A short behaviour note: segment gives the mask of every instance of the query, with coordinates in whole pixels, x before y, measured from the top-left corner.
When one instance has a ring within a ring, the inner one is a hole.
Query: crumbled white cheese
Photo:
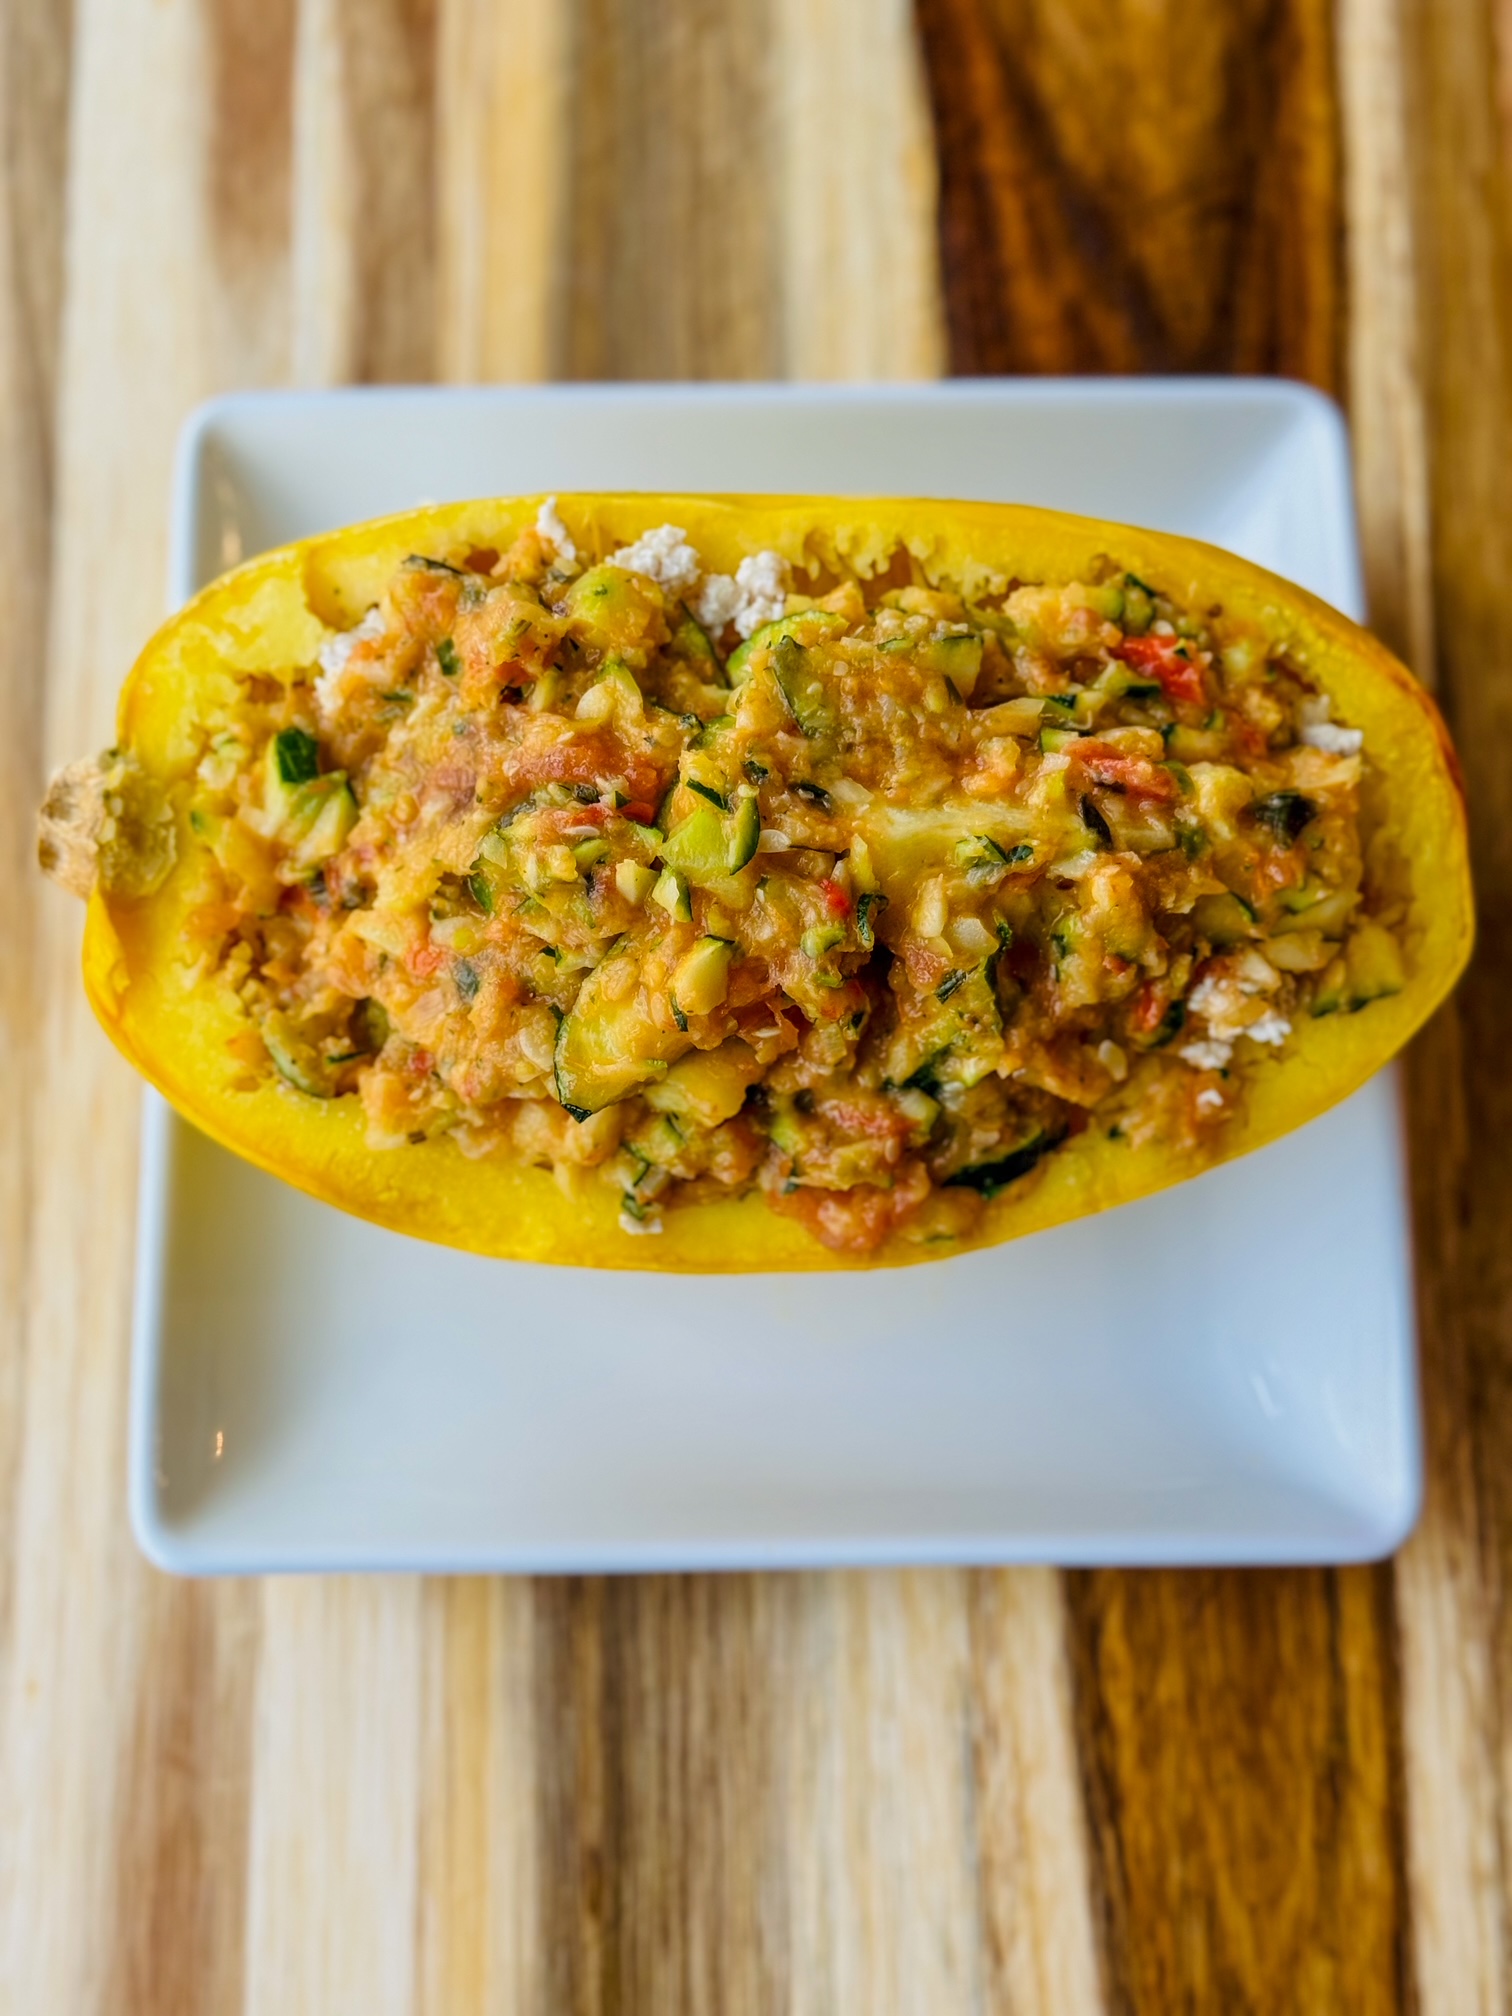
[[[1216,1088],[1208,1087],[1199,1091],[1195,1103],[1200,1110],[1221,1109],[1224,1103],[1222,1093]]]
[[[319,649],[318,656],[321,672],[314,689],[317,708],[323,722],[338,710],[341,698],[340,685],[347,663],[359,644],[369,642],[384,635],[387,625],[380,608],[375,604],[355,627],[330,637]],[[375,676],[384,676],[379,668],[375,668]]]
[[[1246,947],[1226,968],[1206,973],[1192,990],[1188,1005],[1192,1013],[1206,1018],[1211,1035],[1222,1041],[1230,1041],[1248,1030],[1257,1019],[1263,1019],[1266,1011],[1258,1008],[1256,997],[1272,993],[1280,986],[1281,973],[1253,947]]]
[[[1302,727],[1300,739],[1306,745],[1334,755],[1349,756],[1359,753],[1363,745],[1363,731],[1344,727],[1328,722],[1320,722]]]
[[[704,577],[692,607],[696,619],[712,638],[718,639],[729,624],[735,622],[742,605],[742,594],[736,578],[728,575],[713,574]]]
[[[1246,1027],[1243,1033],[1254,1041],[1269,1045],[1280,1045],[1292,1031],[1290,1021],[1272,1009]]]
[[[748,638],[761,624],[775,620],[785,613],[787,591],[791,577],[788,563],[775,551],[765,550],[741,560],[735,576],[710,575],[704,578],[693,611],[704,628],[716,637],[731,623],[742,638]]]
[[[1182,1046],[1178,1054],[1196,1070],[1223,1070],[1232,1058],[1232,1042],[1216,1039],[1192,1041]]]
[[[1303,744],[1333,755],[1347,756],[1358,754],[1363,745],[1363,731],[1342,727],[1331,721],[1332,699],[1327,695],[1312,695],[1299,702],[1298,714],[1301,725],[1299,739]]]
[[[685,596],[697,583],[702,573],[699,556],[686,539],[683,529],[669,524],[651,529],[633,543],[611,554],[609,558],[612,564],[646,575],[672,595]]]
[[[535,529],[545,544],[551,548],[557,561],[570,569],[578,563],[578,550],[558,512],[555,495],[544,500],[537,513]]]

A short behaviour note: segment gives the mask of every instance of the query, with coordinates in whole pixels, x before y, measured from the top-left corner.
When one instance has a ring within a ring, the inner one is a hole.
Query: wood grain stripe
[[[560,255],[565,224],[570,125],[568,115],[572,9],[550,0],[442,0],[436,94],[439,373],[449,381],[542,379],[552,371],[565,280]]]
[[[369,2016],[405,2016],[412,2009],[419,1970],[418,1917],[422,1672],[419,1583],[412,1578],[333,1578],[271,1580],[262,1585],[262,1651],[258,1669],[246,1916],[245,2016],[351,2008]]]
[[[520,2016],[553,2008],[545,1995],[546,1959],[539,1931],[543,1915],[538,1829],[544,1757],[536,1715],[535,1593],[521,1580],[432,1580],[422,1585],[425,1699],[421,1775],[418,2016]]]
[[[436,19],[434,0],[301,0],[295,124],[294,375],[300,383],[415,381],[434,376],[436,351],[435,173]]]
[[[0,1307],[7,1319],[0,1343],[0,1530],[10,1534],[22,1413],[27,1260],[34,1144],[30,1098],[41,1004],[36,986],[36,888],[31,810],[41,778],[42,711],[51,544],[57,349],[61,318],[65,163],[71,6],[33,0],[0,16],[0,575],[7,587],[7,618],[0,640],[0,759],[0,884],[7,890],[5,958],[0,963],[0,1102],[10,1119],[9,1137],[0,1160]],[[6,1671],[12,1586],[12,1552],[0,1550],[0,1684]]]
[[[940,167],[940,231],[952,369],[958,372],[1275,370],[1331,386],[1338,380],[1338,210],[1330,10],[1326,0],[1242,0],[1218,9],[1201,0],[917,0]]]
[[[252,1706],[259,1651],[259,1603],[255,1585],[177,1584],[152,1576],[141,1593],[146,1625],[143,1670],[124,1758],[114,1870],[113,1943],[105,2007],[120,2016],[237,2015],[243,2008],[246,1875],[252,1764]]]
[[[849,0],[777,0],[774,92],[780,204],[782,375],[803,379],[928,378],[944,369],[944,348],[935,235],[936,177],[928,107],[910,0],[882,0],[867,10],[864,28]]]
[[[137,1692],[153,1624],[139,1598],[143,1576],[124,1521],[123,1447],[137,1094],[92,1023],[77,986],[77,910],[50,891],[41,898],[38,968],[48,1007],[32,1092],[47,1128],[47,1153],[37,1159],[14,1548],[13,1650],[0,1751],[0,1807],[13,1818],[0,1845],[0,1979],[16,1983],[23,2007],[104,2008],[125,1938],[119,1923],[121,1800],[134,1738],[145,1726]],[[60,524],[73,552],[90,554],[90,596],[58,588],[52,598],[46,744],[60,754],[99,746],[108,734],[120,669],[160,610],[163,510],[170,443],[184,391],[199,385],[197,292],[174,284],[202,248],[193,193],[201,184],[202,43],[184,12],[127,4],[82,4],[77,15],[57,496]],[[165,93],[165,115],[146,145],[122,110],[146,88]]]
[[[1075,1726],[1067,1610],[1062,1577],[1047,1568],[975,1574],[968,1584],[974,1820],[986,1982],[985,2008],[1009,2016],[1087,2016],[1109,2007],[1100,1973],[1097,1875],[1089,1844]]]
[[[1389,1584],[1379,1570],[1335,1574],[1095,1574],[1070,1578],[1080,1666],[1081,1748],[1107,1911],[1108,1964],[1120,2005],[1131,2010],[1306,2008],[1379,2012],[1405,2007],[1403,1903],[1392,1817],[1394,1705],[1382,1681],[1390,1646]]]
[[[1501,2013],[1510,2005],[1512,1873],[1505,1818],[1512,1779],[1512,1648],[1504,1596],[1512,1550],[1512,1498],[1505,1454],[1512,1423],[1512,1284],[1503,1201],[1512,1185],[1512,1093],[1496,1060],[1505,1042],[1512,879],[1504,738],[1512,733],[1512,652],[1504,610],[1512,540],[1512,478],[1503,448],[1512,419],[1512,26],[1503,7],[1410,3],[1402,8],[1403,71],[1414,177],[1420,344],[1428,414],[1433,620],[1440,699],[1455,730],[1467,783],[1480,924],[1477,954],[1456,998],[1416,1047],[1411,1072],[1428,1480],[1424,1518],[1398,1569],[1419,1993],[1424,2006]]]
[[[1400,11],[1396,0],[1340,0],[1337,14],[1348,305],[1347,394],[1352,426],[1357,514],[1372,628],[1430,685],[1435,682],[1426,414],[1418,323],[1418,284]]]
[[[560,253],[566,275],[552,373],[565,378],[746,378],[778,375],[782,349],[773,165],[773,0],[577,0],[572,43],[568,204]]]
[[[205,214],[197,236],[211,284],[197,288],[206,361],[236,359],[234,375],[247,383],[277,382],[287,374],[292,130],[296,0],[204,0],[200,6],[181,11],[185,42],[204,97],[198,120],[199,172],[190,188]]]

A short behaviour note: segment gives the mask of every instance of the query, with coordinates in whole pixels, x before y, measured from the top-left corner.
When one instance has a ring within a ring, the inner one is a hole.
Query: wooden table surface
[[[1503,1060],[1512,969],[1512,573],[1512,13],[1504,0],[907,0],[902,0],[0,0],[0,1092],[7,1117],[0,1173],[0,2007],[30,2016],[533,2012],[887,2012],[1507,2011],[1512,1739],[1512,1077]],[[539,1582],[389,1578],[182,1584],[146,1568],[126,1527],[124,1433],[138,1087],[93,1026],[75,978],[80,912],[31,872],[31,818],[45,765],[104,743],[120,676],[161,611],[170,449],[190,403],[226,386],[434,378],[918,377],[947,372],[1270,371],[1312,379],[1351,408],[1374,620],[1442,694],[1468,773],[1483,927],[1476,967],[1410,1060],[1429,1471],[1423,1524],[1390,1566],[1291,1573],[934,1572]]]

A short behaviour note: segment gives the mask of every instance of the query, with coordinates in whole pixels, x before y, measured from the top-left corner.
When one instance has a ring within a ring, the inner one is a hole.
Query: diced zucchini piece
[[[310,1097],[328,1100],[332,1095],[332,1090],[321,1059],[313,1046],[298,1037],[284,1015],[276,1010],[265,1018],[260,1031],[265,1048],[279,1075],[294,1089]]]
[[[785,630],[773,646],[773,667],[778,686],[795,721],[805,736],[816,739],[833,733],[838,725],[811,653]]]
[[[1342,955],[1333,959],[1323,971],[1312,998],[1311,1011],[1314,1018],[1320,1019],[1343,1010],[1349,1005],[1347,964]]]
[[[1344,949],[1352,1007],[1358,1009],[1375,1000],[1399,993],[1405,984],[1405,974],[1400,949],[1394,936],[1382,925],[1364,920],[1351,934]]]
[[[291,858],[296,868],[306,871],[333,857],[344,845],[359,815],[354,795],[343,773],[333,772],[300,787],[290,819],[286,823],[286,828],[303,828],[303,835],[295,845]]]
[[[666,868],[651,891],[651,900],[665,910],[675,921],[690,922],[692,918],[691,900],[688,882],[684,875],[671,868]]]
[[[271,838],[295,819],[301,792],[319,777],[319,749],[315,738],[298,727],[281,731],[268,741],[263,762],[261,830]]]
[[[971,697],[980,674],[983,651],[983,639],[980,633],[972,632],[935,638],[926,642],[917,653],[917,661],[923,666],[948,678],[963,700]]]
[[[657,876],[653,870],[627,859],[619,862],[615,869],[615,881],[617,889],[626,902],[638,907],[643,904],[657,882]]]
[[[742,683],[749,675],[753,653],[768,644],[782,626],[782,618],[759,626],[747,639],[734,650],[726,662],[725,671],[729,684],[733,687]]]
[[[650,1165],[664,1168],[676,1162],[686,1145],[686,1138],[677,1115],[671,1112],[658,1113],[650,1123],[638,1130],[635,1143],[636,1151],[642,1155]]]
[[[713,1051],[692,1051],[670,1067],[665,1077],[645,1089],[646,1102],[655,1110],[672,1113],[702,1128],[713,1128],[742,1109],[748,1087],[761,1077],[763,1068],[748,1045],[738,1037],[729,1039]]]
[[[730,940],[706,935],[699,939],[678,963],[673,975],[672,992],[676,1006],[686,1015],[705,1015],[720,1005],[726,997],[730,963],[735,948]]]
[[[1077,731],[1070,729],[1047,727],[1041,729],[1039,740],[1042,753],[1057,753],[1073,745],[1081,739]]]
[[[638,726],[644,718],[644,697],[632,671],[621,657],[613,656],[606,661],[598,679],[581,697],[574,711],[576,720],[595,723],[612,720],[626,726]]]
[[[593,640],[612,653],[622,653],[642,647],[654,622],[662,615],[665,603],[657,586],[646,578],[608,562],[588,570],[573,582],[566,595],[567,614]]]
[[[1200,897],[1195,903],[1191,915],[1195,931],[1216,946],[1225,947],[1261,936],[1256,926],[1254,909],[1243,899],[1232,891]]]
[[[1058,1138],[1040,1131],[1006,1155],[963,1169],[944,1179],[945,1187],[969,1187],[990,1198],[1027,1174],[1058,1142]]]
[[[845,943],[848,934],[844,925],[837,923],[810,928],[803,932],[801,938],[801,949],[807,957],[816,961],[822,960],[827,952]]]
[[[956,843],[954,857],[956,866],[964,870],[968,883],[973,887],[992,887],[1002,879],[1011,865],[1007,850],[989,835],[974,834]]]
[[[1298,930],[1316,930],[1331,938],[1342,937],[1346,927],[1359,902],[1359,892],[1346,888],[1327,891],[1317,884],[1303,885],[1303,891],[1285,891],[1281,899],[1284,913],[1272,927],[1276,935]]]
[[[695,884],[727,874],[728,848],[724,817],[705,801],[669,832],[661,850],[664,862]]]
[[[859,896],[856,908],[856,924],[858,940],[864,948],[871,950],[875,943],[875,917],[887,903],[886,896],[874,891],[868,891]]]
[[[754,793],[748,793],[738,798],[733,812],[728,855],[728,872],[734,874],[744,868],[756,854],[759,842],[760,828],[759,804]]]
[[[746,866],[757,850],[760,828],[759,808],[754,794],[746,793],[736,800],[733,812],[723,813],[707,799],[667,835],[660,850],[664,863],[686,877],[693,885],[705,887],[724,880]]]
[[[693,665],[709,683],[721,683],[724,670],[712,640],[687,605],[682,603],[682,618],[673,631],[670,643],[671,653]]]
[[[555,1088],[560,1103],[577,1118],[596,1112],[664,1075],[670,1061],[688,1047],[677,1035],[662,1031],[643,1007],[638,984],[626,985],[625,963],[630,962],[638,979],[639,952],[628,948],[612,952],[586,977],[574,1005],[559,1024],[555,1049]]]
[[[905,991],[898,996],[900,1020],[885,1053],[884,1067],[889,1083],[917,1087],[933,1095],[942,1084],[974,1085],[994,1069],[1002,1054],[1002,1023],[995,983],[997,952],[977,967],[950,975],[939,989],[925,995]]]
[[[319,747],[315,737],[297,726],[278,731],[270,746],[279,781],[286,786],[296,786],[312,780],[319,774]]]
[[[1154,591],[1132,574],[1127,574],[1124,579],[1122,623],[1127,635],[1142,635],[1147,631],[1154,615]]]

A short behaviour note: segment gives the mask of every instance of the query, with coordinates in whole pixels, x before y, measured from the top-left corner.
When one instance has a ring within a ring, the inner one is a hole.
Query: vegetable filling
[[[865,1255],[894,1235],[925,1242],[966,1239],[990,1197],[1036,1180],[1060,1145],[1090,1126],[1131,1143],[1156,1137],[1200,1159],[1243,1097],[1246,1072],[1283,1049],[1298,1018],[1354,1011],[1403,985],[1398,937],[1368,874],[1368,754],[1298,664],[1219,608],[1188,610],[1126,572],[1063,585],[1011,581],[977,601],[931,581],[906,552],[870,580],[794,574],[778,554],[753,554],[731,578],[709,573],[677,527],[663,526],[598,561],[581,552],[552,501],[509,550],[414,556],[317,664],[246,681],[199,765],[190,823],[205,847],[205,897],[190,914],[190,958],[234,988],[251,1017],[240,1060],[306,1098],[360,1097],[372,1146],[396,1151],[446,1133],[466,1156],[501,1154],[552,1168],[565,1185],[610,1184],[626,1229],[654,1233],[678,1206],[757,1191],[834,1251]]]

